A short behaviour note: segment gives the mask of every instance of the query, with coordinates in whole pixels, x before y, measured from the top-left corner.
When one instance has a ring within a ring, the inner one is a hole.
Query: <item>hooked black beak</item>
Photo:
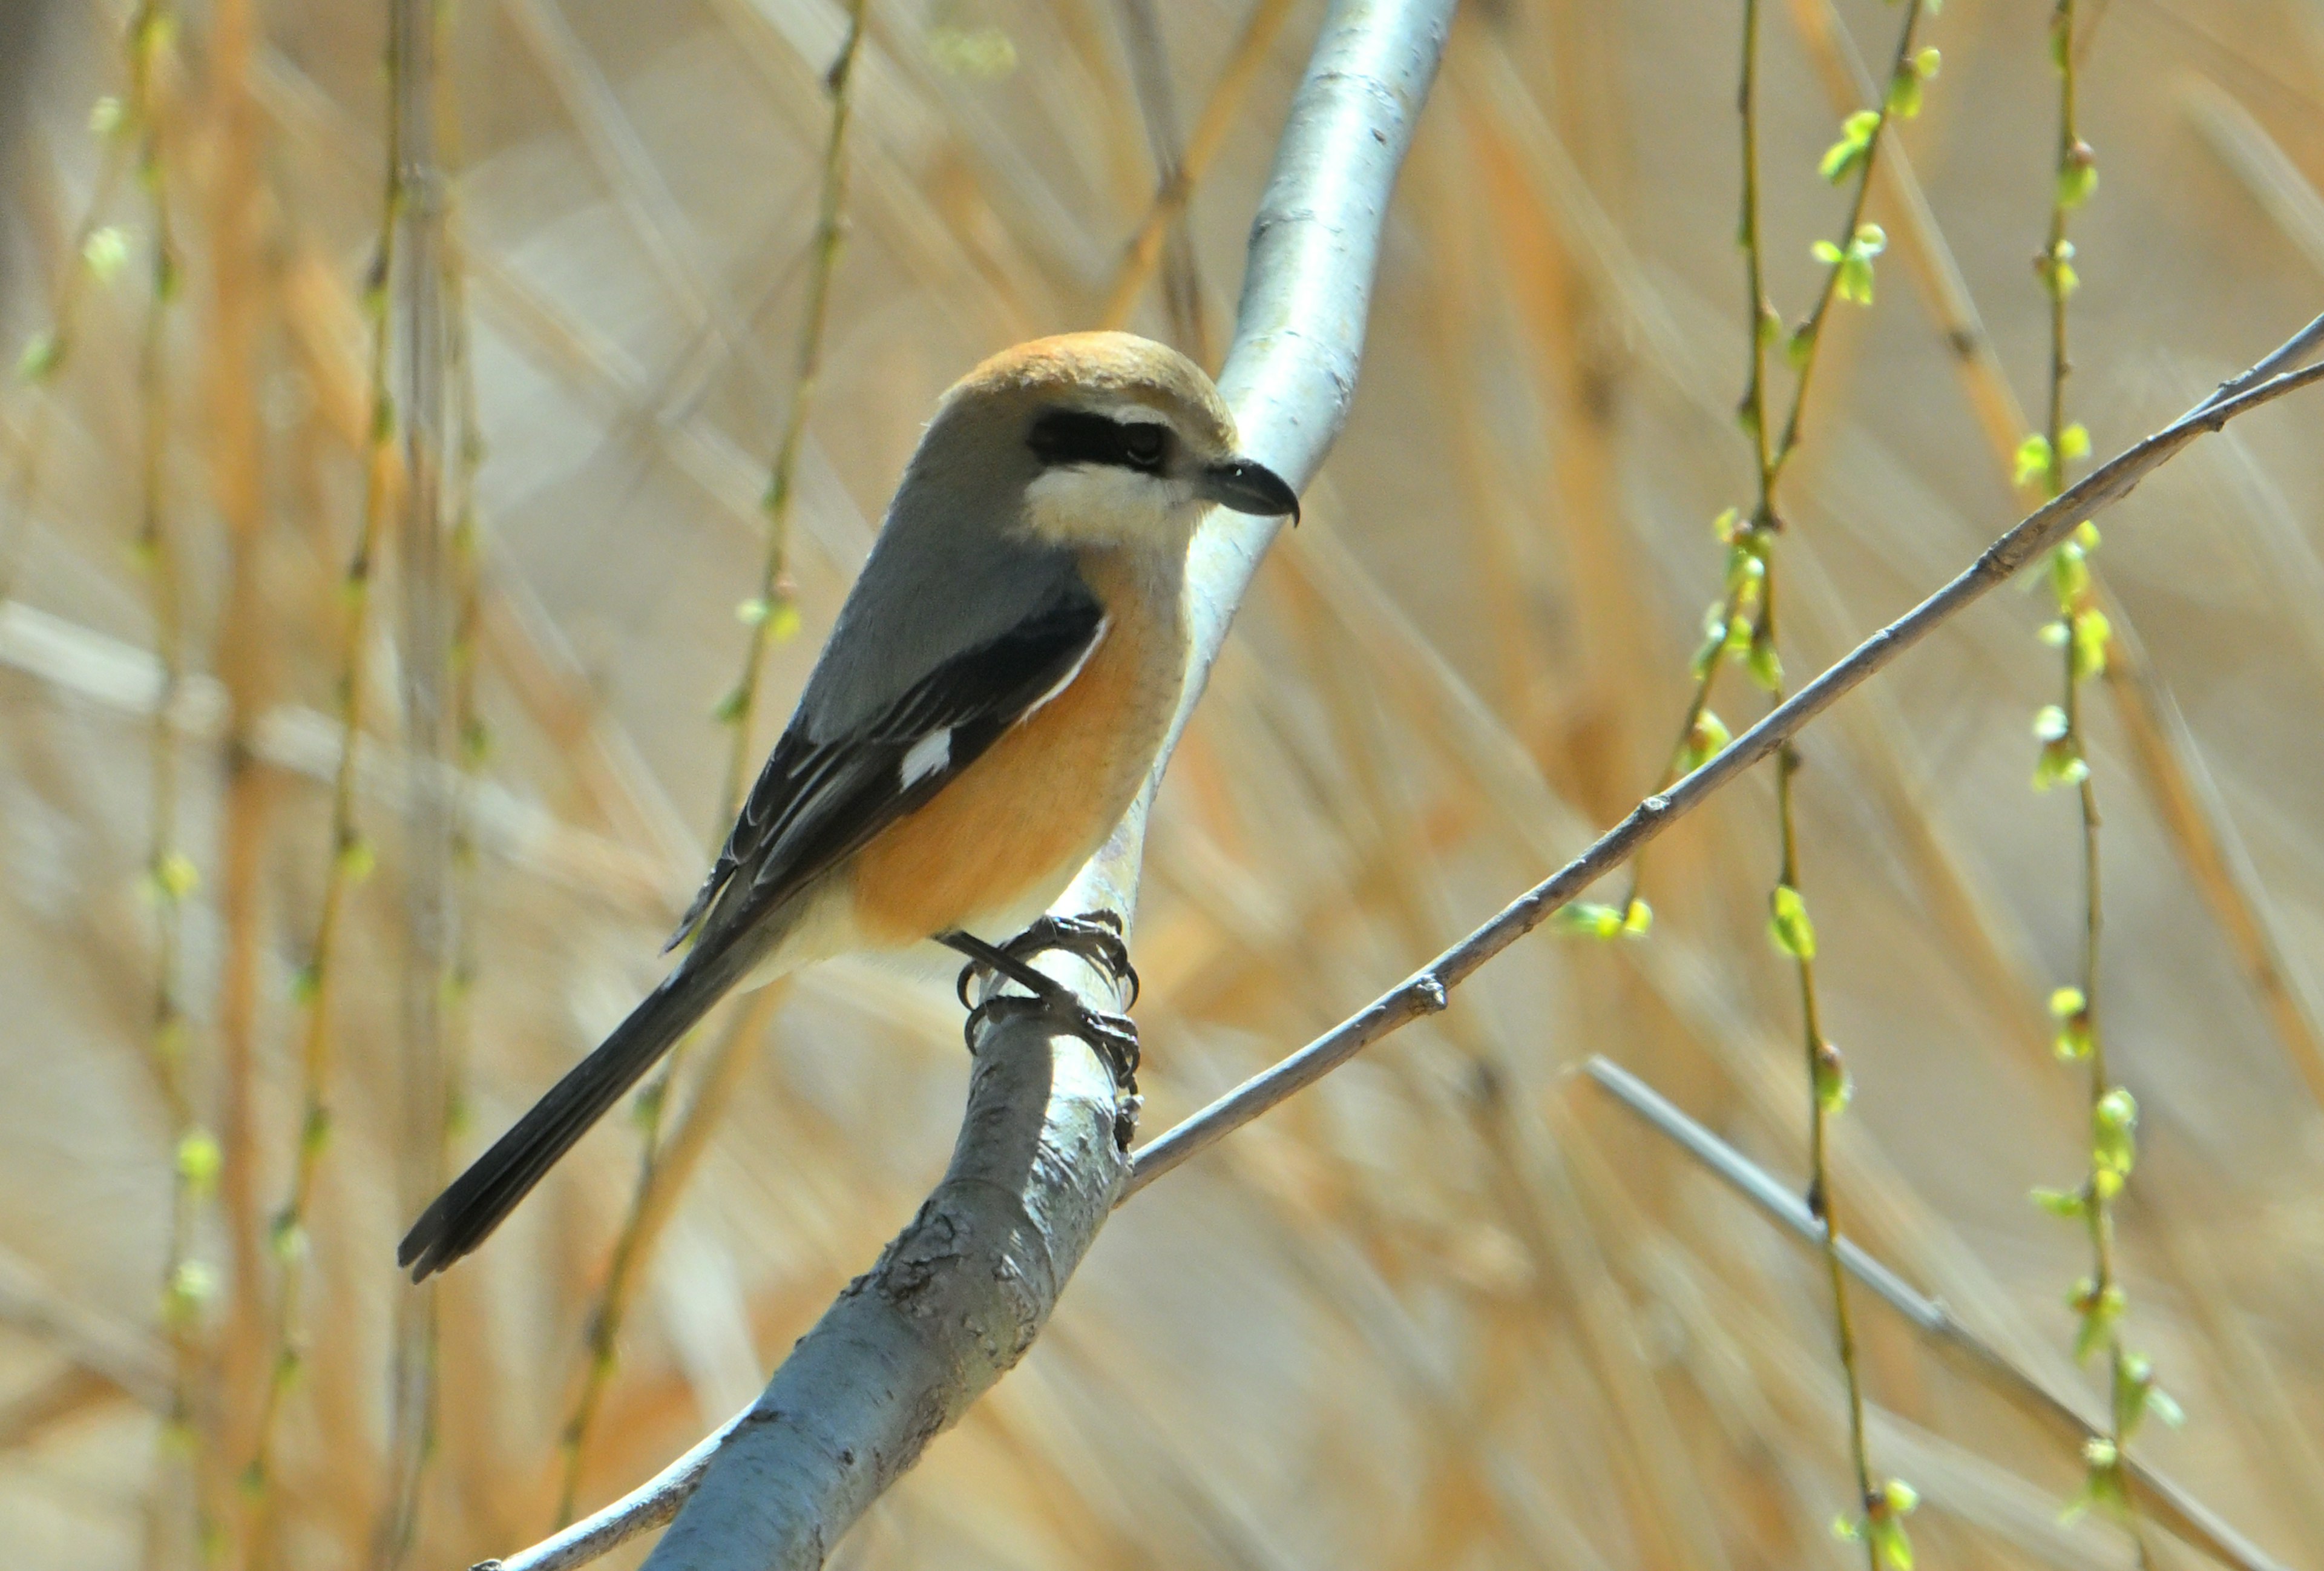
[[[1289,516],[1296,526],[1300,515],[1299,499],[1294,488],[1270,469],[1252,459],[1237,457],[1209,467],[1204,473],[1201,494],[1208,500],[1240,513],[1259,516]]]

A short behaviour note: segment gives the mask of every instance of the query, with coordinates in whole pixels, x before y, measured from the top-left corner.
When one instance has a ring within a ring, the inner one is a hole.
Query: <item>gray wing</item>
[[[754,926],[758,919],[945,786],[1020,719],[1072,679],[1103,633],[1103,608],[1075,574],[1056,587],[1045,602],[994,635],[943,661],[839,735],[817,735],[806,703],[769,757],[712,871],[669,942],[672,947],[700,927],[706,947]]]

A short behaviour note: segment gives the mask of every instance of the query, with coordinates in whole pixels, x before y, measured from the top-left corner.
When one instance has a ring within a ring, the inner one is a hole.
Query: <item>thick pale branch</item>
[[[1839,1252],[1848,1271],[1974,1379],[1996,1391],[2076,1447],[2107,1433],[1962,1324],[1942,1302],[1925,1297],[1851,1241],[1841,1240]],[[1803,1240],[1821,1243],[1823,1231],[1803,1201],[1771,1176],[1678,1110],[1644,1082],[1601,1057],[1592,1057],[1584,1067],[1591,1079],[1656,1131],[1680,1146],[1739,1194]],[[2284,1571],[2282,1566],[2171,1480],[2126,1455],[2125,1469],[2137,1508],[2152,1520],[2239,1571]]]
[[[543,1571],[578,1565],[678,1513],[648,1564],[657,1571],[717,1571],[818,1566],[844,1530],[1028,1347],[1130,1175],[1114,1138],[1115,1093],[1108,1075],[1078,1038],[1051,1038],[1038,1020],[1016,1016],[981,1030],[966,1116],[950,1171],[911,1224],[795,1348],[752,1409],[638,1492],[500,1566],[502,1571]],[[1442,55],[1452,0],[1334,0],[1287,120],[1272,178],[1254,223],[1236,341],[1220,381],[1240,420],[1243,448],[1298,485],[1312,477],[1342,426],[1353,392],[1383,221],[1393,182]],[[1277,522],[1215,515],[1197,538],[1190,565],[1189,615],[1194,644],[1174,745]],[[1134,902],[1148,791],[1060,905],[1065,911],[1129,914]],[[1094,974],[1060,957],[1091,1003],[1116,1008]]]
[[[2128,494],[2144,478],[2198,438],[2238,416],[2324,378],[2324,366],[2265,375],[2269,368],[2292,364],[2324,340],[2321,319],[2176,421],[2117,455],[1997,539],[1970,566],[1909,613],[1875,633],[1700,767],[1663,792],[1648,797],[1585,851],[1409,978],[1330,1031],[1231,1092],[1139,1151],[1128,1193],[1134,1193],[1214,1141],[1279,1104],[1405,1023],[1448,1007],[1449,991],[1787,740],[1805,724],[2094,515]]]

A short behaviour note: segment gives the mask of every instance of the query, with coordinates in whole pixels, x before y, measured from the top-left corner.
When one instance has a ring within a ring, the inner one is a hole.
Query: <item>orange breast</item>
[[[882,832],[858,854],[853,875],[854,924],[868,945],[897,947],[1012,910],[1056,888],[1097,849],[1137,794],[1175,707],[1183,678],[1184,636],[1176,594],[1137,593],[1123,566],[1091,552],[1082,569],[1109,615],[1102,640],[1065,689],[1007,734],[921,809]]]

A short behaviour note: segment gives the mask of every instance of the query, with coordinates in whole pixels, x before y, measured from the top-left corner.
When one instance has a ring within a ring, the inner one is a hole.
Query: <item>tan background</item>
[[[1419,1026],[1142,1197],[1108,1230],[1046,1340],[840,1550],[848,1566],[1800,1566],[1861,1563],[1827,1525],[1846,1505],[1836,1370],[1813,1260],[1568,1070],[1590,1052],[1628,1064],[1791,1183],[1803,1170],[1790,980],[1763,936],[1773,800],[1762,779],[1688,825],[1652,861],[1644,945],[1535,937]],[[1370,998],[1579,845],[1654,782],[1720,564],[1710,520],[1747,500],[1733,107],[1738,7],[1705,0],[1506,0],[1466,8],[1390,222],[1364,381],[1305,525],[1264,572],[1161,801],[1139,923],[1153,1132]],[[840,36],[823,0],[473,0],[451,32],[489,542],[481,705],[493,736],[471,893],[470,1154],[592,1043],[656,975],[654,953],[699,872],[728,745],[710,712],[733,679],[760,547],[759,489],[788,405],[824,116],[816,79]],[[12,1571],[184,1563],[181,1477],[146,1405],[76,1372],[95,1336],[151,1361],[168,1225],[169,1122],[151,1087],[152,913],[137,894],[150,813],[146,588],[124,551],[135,527],[139,263],[95,295],[54,393],[20,602],[0,626],[0,1543]],[[1849,701],[1806,743],[1805,873],[1822,935],[1828,1025],[1858,1083],[1840,1143],[1839,1188],[1868,1245],[2043,1379],[2093,1394],[2070,1361],[2067,1290],[2086,1246],[2024,1200],[2031,1184],[2070,1185],[2081,1161],[2076,1073],[2051,1061],[2043,999],[2075,964],[2076,825],[2066,799],[2029,790],[2031,716],[2055,685],[2043,598],[2001,593]],[[289,712],[253,886],[263,960],[253,1084],[254,1212],[288,1182],[300,1015],[289,997],[310,941],[326,861],[338,603],[330,587],[350,549],[360,476],[362,339],[354,294],[376,229],[383,102],[376,6],[262,6],[260,245],[222,282],[209,226],[224,156],[206,11],[188,18],[170,125],[189,285],[171,319],[171,515],[196,671],[262,650]],[[859,83],[849,239],[797,520],[804,630],[770,663],[770,740],[935,394],[979,356],[1093,319],[1153,186],[1119,10],[1098,0],[878,0]],[[2094,698],[2097,783],[2107,812],[2108,1039],[2144,1111],[2144,1160],[2122,1211],[2130,1340],[2154,1356],[2190,1421],[2144,1453],[2257,1541],[2294,1565],[2324,1565],[2324,1122],[2142,784],[2112,704]],[[2086,0],[2085,131],[2103,180],[2078,221],[2073,408],[2107,453],[2160,424],[2324,305],[2324,12],[2306,0]],[[610,1498],[748,1399],[768,1365],[862,1268],[938,1170],[964,1083],[956,1011],[941,989],[843,965],[807,977],[782,1008],[661,1241],[582,1474],[582,1504]],[[2313,404],[2298,403],[2205,442],[2107,521],[2102,566],[2255,867],[2300,986],[2324,961],[2324,566]],[[1842,308],[1790,481],[1785,660],[1809,672],[1941,580],[2015,513],[2006,470],[1901,255],[1884,260],[1873,313]],[[337,1138],[323,1159],[308,1365],[281,1430],[287,1563],[364,1562],[384,1473],[402,950],[397,805],[369,790],[362,820],[381,848],[360,887],[335,1016]],[[507,1552],[551,1525],[558,1435],[583,1364],[582,1328],[634,1182],[636,1138],[623,1119],[593,1136],[478,1259],[448,1279],[445,1418],[417,1566]],[[2042,242],[2055,86],[2036,0],[1956,0],[1928,27],[1946,62],[1904,142],[2018,398],[2038,406],[2046,309],[2026,260]],[[2128,1564],[2126,1542],[2095,1520],[2061,1526],[2073,1456],[1936,1359],[1891,1317],[1861,1309],[1875,1455],[1921,1489],[1913,1528],[1926,1566]],[[20,343],[45,319],[97,155],[91,100],[120,89],[106,6],[46,6],[38,69],[22,72],[0,323]],[[1840,117],[1802,41],[1823,0],[1768,0],[1764,153],[1772,288],[1788,316],[1815,286],[1811,240],[1840,220],[1812,167]],[[1246,224],[1321,6],[1299,0],[1191,208],[1208,355],[1227,337]],[[198,735],[185,753],[184,841],[205,883],[187,910],[184,986],[197,1103],[221,1096],[218,753]],[[263,624],[228,627],[219,445],[231,406],[256,410]],[[1191,123],[1243,22],[1240,4],[1159,6],[1181,123]],[[245,1374],[267,1344],[214,1207],[197,1235],[226,1280],[203,1332]],[[210,1391],[199,1462],[233,1500],[251,1385]],[[216,299],[236,283],[259,303],[252,379],[220,391]],[[1881,58],[1898,13],[1845,4],[1854,40]],[[375,757],[399,746],[383,639]],[[0,400],[12,439],[32,423],[30,390]],[[1735,683],[1720,706],[1738,727],[1761,701]]]

